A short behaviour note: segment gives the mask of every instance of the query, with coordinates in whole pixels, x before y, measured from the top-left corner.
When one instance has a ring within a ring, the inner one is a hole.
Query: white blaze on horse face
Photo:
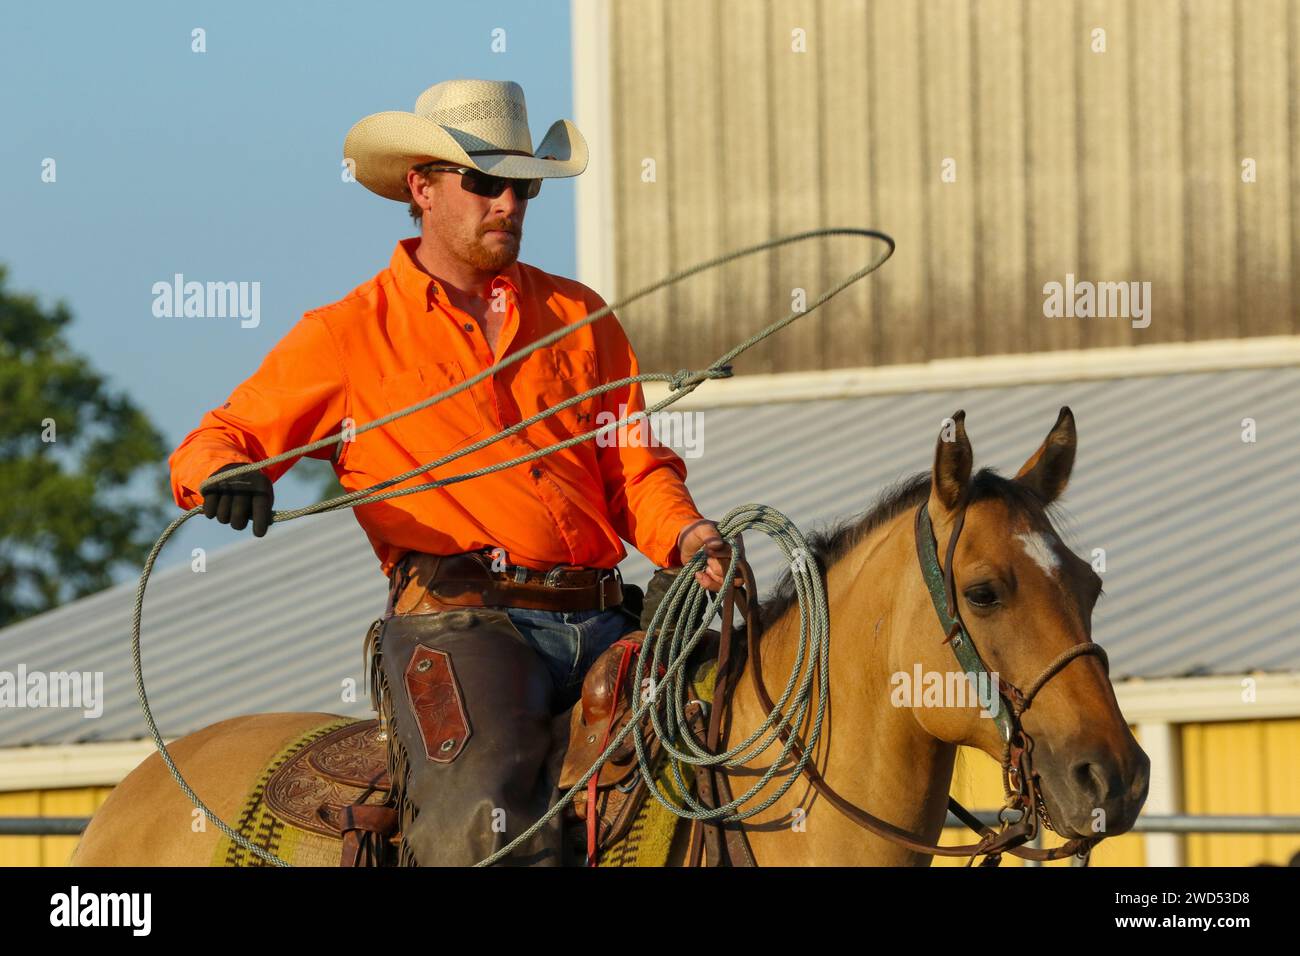
[[[1040,532],[1022,532],[1015,536],[1028,556],[1049,575],[1053,574],[1060,568],[1060,560],[1056,553],[1054,545],[1050,537]]]

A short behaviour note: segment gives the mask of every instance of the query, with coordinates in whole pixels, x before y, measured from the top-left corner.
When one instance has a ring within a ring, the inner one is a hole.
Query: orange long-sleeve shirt
[[[517,262],[493,279],[492,290],[500,289],[507,313],[494,356],[478,324],[451,303],[439,282],[414,264],[418,237],[399,241],[389,266],[338,302],[304,314],[222,406],[209,411],[169,458],[175,503],[185,510],[202,503],[198,486],[224,463],[258,461],[336,433],[349,418],[357,428],[448,388],[556,329],[575,323],[606,304],[585,285]],[[558,563],[612,568],[626,556],[621,536],[661,567],[680,564],[676,538],[685,525],[701,518],[685,485],[686,465],[669,447],[646,442],[598,442],[590,439],[528,463],[430,490],[354,508],[386,575],[409,549],[444,554],[501,546],[510,562],[544,570]],[[637,358],[616,316],[611,313],[485,379],[465,392],[311,455],[330,460],[345,490],[363,489],[486,437],[598,384],[639,373]],[[603,410],[619,417],[646,407],[639,383],[580,402],[518,433],[397,486],[406,487],[504,461],[616,419],[595,416]],[[273,482],[291,467],[296,458],[263,469]]]

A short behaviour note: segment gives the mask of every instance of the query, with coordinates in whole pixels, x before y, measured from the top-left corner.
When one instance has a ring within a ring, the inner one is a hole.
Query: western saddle
[[[377,720],[370,719],[341,726],[298,751],[270,776],[265,789],[266,808],[288,825],[342,840],[341,867],[394,865],[401,836]],[[639,648],[657,606],[679,568],[658,570],[644,596],[636,586],[625,585],[624,605],[639,615],[643,627],[607,648],[585,675],[581,697],[570,712],[568,742],[558,787],[565,792],[581,778],[627,722],[633,709],[632,656]],[[595,864],[599,853],[624,837],[649,793],[638,763],[634,740],[630,734],[587,786],[585,799],[573,799],[565,809],[565,830],[575,853],[585,851],[587,864]],[[700,866],[702,850],[708,848],[710,865],[754,865],[740,828],[695,822],[692,828],[687,865]],[[688,705],[684,714],[697,738],[713,750],[718,742],[720,707],[707,712],[697,699]],[[711,630],[695,659],[718,659],[716,701],[725,700],[729,654],[720,646],[719,633]],[[696,774],[697,798],[711,806],[731,799],[724,775],[705,770]],[[663,748],[648,722],[641,732],[652,767],[658,767]]]

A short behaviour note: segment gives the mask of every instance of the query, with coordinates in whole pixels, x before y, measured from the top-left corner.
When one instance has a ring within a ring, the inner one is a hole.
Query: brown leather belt
[[[557,565],[546,572],[514,565],[503,571],[492,571],[492,558],[484,552],[469,552],[451,555],[436,555],[413,551],[407,553],[393,569],[390,580],[390,594],[386,616],[428,613],[468,606],[494,606],[563,611],[600,610],[621,605],[623,598],[619,569],[586,568],[573,565]]]

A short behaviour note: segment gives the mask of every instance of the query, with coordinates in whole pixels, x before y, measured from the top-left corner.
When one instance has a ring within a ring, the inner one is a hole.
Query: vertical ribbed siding
[[[1136,199],[1132,174],[1135,150],[1132,140],[1133,40],[1125,13],[1131,5],[1129,0],[1084,0],[1078,7],[1082,46],[1079,50],[1076,96],[1080,120],[1078,167],[1081,173],[1082,241],[1083,254],[1079,271],[1083,277],[1101,282],[1142,278],[1132,273],[1135,254],[1133,246],[1132,217]],[[1082,323],[1084,347],[1109,347],[1141,343],[1144,330],[1133,329],[1130,322],[1109,320]],[[1090,43],[1093,30],[1105,30],[1106,52],[1093,52]]]
[[[1135,200],[1132,273],[1141,280],[1150,281],[1155,311],[1151,326],[1141,332],[1140,342],[1168,342],[1189,340],[1185,324],[1186,282],[1189,240],[1185,191],[1187,155],[1184,125],[1182,27],[1180,0],[1152,0],[1131,5],[1128,21],[1132,26],[1134,59],[1131,115],[1137,127],[1133,135]]]
[[[889,364],[945,357],[1300,332],[1294,286],[1298,258],[1296,58],[1300,40],[1296,3],[1219,0],[1063,0],[1049,5],[1017,0],[929,0],[906,4],[808,0],[792,3],[650,0],[615,7],[616,236],[621,289],[630,289],[725,250],[827,223],[876,226],[899,240],[896,258],[864,285],[741,358],[738,373]],[[630,309],[624,319],[646,365],[678,369],[787,312],[793,287],[814,295],[873,254],[861,241],[830,240],[753,259]],[[1136,330],[1126,319],[1046,319],[1042,314],[1044,282],[1063,282],[1067,273],[1091,282],[1151,282],[1152,325]],[[640,159],[660,157],[659,187],[639,183]],[[957,183],[939,181],[945,157],[957,161]],[[1245,157],[1258,163],[1258,182],[1240,182]],[[790,51],[794,28],[806,30],[808,53]],[[1106,52],[1091,50],[1094,29],[1106,30]]]
[[[1183,799],[1185,812],[1195,814],[1300,815],[1300,766],[1294,758],[1300,746],[1300,719],[1184,725],[1181,729],[1183,769]],[[1192,866],[1251,866],[1266,862],[1284,866],[1300,849],[1300,835],[1222,834],[1186,836],[1186,864]]]
[[[1280,0],[1264,0],[1250,4],[1251,15],[1237,18],[1238,177],[1242,160],[1248,157],[1257,163],[1257,182],[1237,187],[1238,205],[1237,254],[1241,295],[1242,335],[1288,334],[1293,328],[1288,319],[1297,309],[1291,265],[1293,252],[1289,178],[1291,173],[1289,109],[1296,95],[1294,72],[1289,87],[1275,81],[1295,65],[1288,62],[1287,12],[1298,5]]]
[[[824,220],[829,225],[861,225],[875,219],[873,166],[875,140],[871,137],[870,66],[861,46],[868,35],[869,9],[858,0],[828,0],[821,10],[819,49],[824,51],[821,68],[825,115],[818,147],[822,155],[822,174],[830,187],[823,190]],[[877,361],[883,331],[874,323],[879,290],[871,281],[861,282],[839,294],[834,310],[828,306],[819,311],[825,336],[825,367],[835,368]],[[857,270],[871,255],[875,244],[866,241],[830,240],[824,244],[826,285]],[[764,310],[756,304],[752,312],[732,314],[752,315],[754,320],[742,319],[748,328],[756,328]],[[783,334],[804,335],[802,319]],[[845,342],[853,342],[852,349],[842,350]]]

